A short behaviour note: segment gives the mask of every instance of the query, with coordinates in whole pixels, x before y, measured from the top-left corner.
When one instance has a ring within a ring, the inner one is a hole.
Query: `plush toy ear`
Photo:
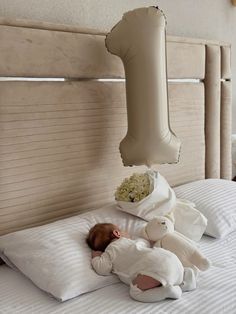
[[[149,240],[149,237],[146,230],[146,227],[144,227],[141,231],[141,236],[146,239]]]
[[[166,218],[162,220],[165,220],[166,226],[167,226],[168,232],[174,232],[174,224],[172,220],[167,217],[163,217]]]
[[[171,212],[164,216],[167,217],[174,225],[175,223],[174,210],[171,211]]]

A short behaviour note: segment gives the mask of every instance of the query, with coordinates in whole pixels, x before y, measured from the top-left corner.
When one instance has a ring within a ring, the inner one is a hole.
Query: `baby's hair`
[[[115,237],[113,233],[114,230],[118,227],[110,223],[98,223],[90,229],[88,236],[86,239],[86,241],[88,245],[92,250],[96,251],[100,251],[104,252],[106,248],[111,242]]]

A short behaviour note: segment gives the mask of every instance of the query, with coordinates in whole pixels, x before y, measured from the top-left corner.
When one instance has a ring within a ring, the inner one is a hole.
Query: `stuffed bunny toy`
[[[203,255],[193,242],[183,235],[175,231],[173,223],[166,217],[162,216],[158,216],[147,223],[146,227],[142,230],[142,236],[146,239],[154,243],[153,247],[160,247],[170,251],[174,253],[179,258],[182,263],[184,267],[191,267],[197,274],[199,270],[203,271],[207,270],[210,266],[210,261],[205,257]]]

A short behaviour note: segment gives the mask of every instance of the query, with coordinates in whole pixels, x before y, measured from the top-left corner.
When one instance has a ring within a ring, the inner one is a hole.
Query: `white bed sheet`
[[[60,303],[36,287],[25,277],[4,265],[0,267],[0,314],[47,314],[63,314],[83,314],[90,313],[105,314],[107,313],[118,314],[130,313],[149,314],[156,313],[161,314],[165,313],[172,314],[185,314],[189,313],[194,314],[222,314],[224,313],[231,314],[235,313],[236,305],[236,231],[223,239],[219,240],[204,236],[200,244],[202,250],[214,263],[210,270],[200,275],[197,290],[183,294],[181,299],[175,301],[171,300],[150,304],[145,304],[134,301],[128,296],[128,287],[121,283],[115,284],[81,296],[66,302]]]

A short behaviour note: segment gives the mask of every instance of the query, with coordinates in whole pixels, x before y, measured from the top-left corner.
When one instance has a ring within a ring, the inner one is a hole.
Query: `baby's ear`
[[[114,234],[115,238],[118,238],[118,240],[121,236],[121,234],[119,230],[118,229],[114,229],[113,232],[113,236]]]

